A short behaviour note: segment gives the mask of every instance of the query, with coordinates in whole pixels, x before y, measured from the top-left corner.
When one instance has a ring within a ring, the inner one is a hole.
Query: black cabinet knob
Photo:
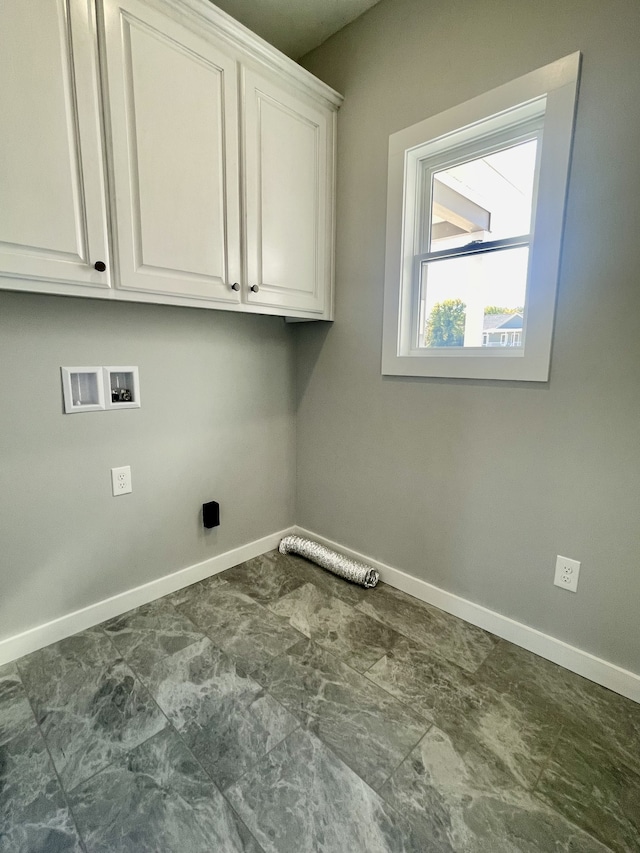
[[[251,286],[250,289],[252,292],[257,293],[259,290],[259,286],[254,284],[254,285]]]
[[[94,265],[94,269],[99,272],[104,272],[106,269],[106,265],[105,263],[101,261],[97,261]]]
[[[240,287],[239,283],[236,282],[231,285],[231,289],[234,291],[239,291],[240,289]]]

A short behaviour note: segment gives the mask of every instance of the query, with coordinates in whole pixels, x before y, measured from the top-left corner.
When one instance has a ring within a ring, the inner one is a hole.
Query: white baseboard
[[[358,561],[369,564],[379,571],[381,580],[392,586],[530,651],[607,688],[640,703],[640,675],[629,671],[531,627],[419,579],[303,528],[295,527],[296,535],[315,540]]]
[[[161,597],[223,571],[278,547],[281,538],[294,531],[290,528],[259,539],[194,565],[182,569],[88,606],[4,640],[0,642],[0,666],[39,649]]]
[[[46,646],[182,588],[216,574],[277,547],[282,538],[292,533],[317,541],[352,558],[377,568],[384,582],[417,598],[469,622],[633,700],[640,703],[640,675],[620,667],[531,627],[449,592],[303,528],[297,527],[283,530],[98,602],[4,640],[0,642],[0,666]]]

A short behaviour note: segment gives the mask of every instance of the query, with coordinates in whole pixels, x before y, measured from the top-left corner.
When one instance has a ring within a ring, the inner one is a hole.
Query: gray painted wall
[[[635,0],[535,0],[451,0],[445,4],[419,0],[385,0],[304,59],[305,66],[346,96],[339,118],[338,169],[337,320],[330,330],[319,327],[298,329],[298,524],[633,670],[640,671],[640,498],[640,336],[640,242],[638,238],[640,185],[640,4]],[[540,384],[392,378],[380,376],[388,134],[398,130],[576,50],[584,55],[550,383]],[[583,561],[577,595],[552,586],[554,561],[557,553]]]
[[[0,640],[105,598],[285,528],[294,522],[295,468],[295,400],[291,332],[280,319],[160,306],[109,304],[83,299],[0,292]],[[140,366],[141,409],[63,415],[59,366],[133,364]],[[132,468],[133,494],[112,498],[109,468],[129,464]],[[208,532],[201,527],[200,504],[209,499],[220,500],[222,525]]]

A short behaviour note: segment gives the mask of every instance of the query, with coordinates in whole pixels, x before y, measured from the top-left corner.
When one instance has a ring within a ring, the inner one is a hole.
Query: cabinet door
[[[0,287],[55,291],[52,281],[106,289],[109,285],[105,204],[94,21],[91,0],[4,0],[0,6],[0,236]],[[107,265],[106,272],[97,272],[92,265],[99,260]]]
[[[247,299],[249,303],[318,314],[329,317],[331,309],[333,225],[333,112],[262,77],[252,70],[243,69],[243,95],[245,150],[244,174],[245,186],[247,281],[249,288]]]
[[[231,286],[240,280],[240,260],[237,92],[237,69],[235,60],[208,38],[204,39],[164,13],[162,5],[134,0],[106,0],[104,7],[108,89],[112,139],[119,270],[118,288],[238,303],[241,294]]]

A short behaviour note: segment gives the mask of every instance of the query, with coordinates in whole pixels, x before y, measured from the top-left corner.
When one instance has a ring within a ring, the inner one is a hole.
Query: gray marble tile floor
[[[0,853],[427,853],[640,853],[640,705],[385,585],[369,591],[342,581],[303,559],[274,551],[0,668]]]

